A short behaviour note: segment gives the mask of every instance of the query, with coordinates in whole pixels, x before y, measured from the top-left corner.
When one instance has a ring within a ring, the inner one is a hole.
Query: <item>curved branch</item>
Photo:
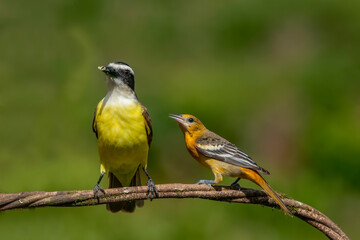
[[[22,208],[33,208],[50,206],[65,207],[88,206],[122,201],[150,199],[147,193],[147,186],[141,186],[137,187],[129,187],[109,189],[105,189],[106,195],[101,195],[99,203],[95,197],[92,190],[46,192],[38,191],[15,193],[0,193],[0,211],[4,211]],[[198,198],[237,203],[243,203],[258,204],[274,208],[278,208],[277,203],[263,191],[243,188],[239,190],[235,188],[224,186],[213,186],[210,191],[208,185],[180,184],[162,184],[156,186],[159,193],[159,198]],[[306,222],[322,232],[330,239],[349,239],[343,231],[324,214],[310,206],[290,198],[283,198],[284,203],[295,216]]]

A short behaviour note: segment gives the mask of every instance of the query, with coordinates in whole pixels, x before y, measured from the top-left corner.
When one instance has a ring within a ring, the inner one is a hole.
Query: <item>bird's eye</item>
[[[124,71],[125,75],[129,75],[130,73],[130,71],[128,70],[126,70]]]
[[[188,122],[190,123],[194,122],[194,120],[191,116],[189,119],[188,117]]]

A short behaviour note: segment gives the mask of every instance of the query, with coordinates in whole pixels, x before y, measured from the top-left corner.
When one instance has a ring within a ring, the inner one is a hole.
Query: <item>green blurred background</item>
[[[182,135],[175,121],[167,117],[169,113],[191,113],[200,118],[209,128],[236,144],[272,174],[266,178],[274,189],[323,211],[352,238],[359,238],[360,190],[359,186],[360,152],[360,1],[267,1],[253,0],[231,1],[110,1],[81,0],[51,1],[0,0],[0,147],[0,192],[15,192],[38,190],[50,191],[61,190],[92,189],[99,175],[99,163],[95,136],[91,130],[93,111],[97,103],[106,93],[105,77],[96,67],[114,61],[126,61],[134,70],[138,97],[148,108],[153,119],[154,139],[149,158],[149,170],[156,183],[193,183],[201,179],[213,179],[212,173],[204,169],[189,156],[185,148]],[[286,217],[279,211],[254,205],[230,204],[194,199],[178,200],[155,200],[133,214],[111,214],[102,206],[78,208],[49,208],[11,211],[0,214],[1,237],[7,239],[197,239],[326,239],[322,234],[298,219]],[[242,187],[258,188],[253,184],[241,180]],[[226,178],[224,183],[229,184],[233,179]]]

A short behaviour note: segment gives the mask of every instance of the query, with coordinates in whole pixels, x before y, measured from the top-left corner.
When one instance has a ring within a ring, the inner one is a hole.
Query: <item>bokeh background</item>
[[[8,192],[92,189],[99,175],[99,167],[96,139],[91,130],[93,111],[97,103],[106,93],[105,77],[96,67],[114,61],[126,61],[135,71],[136,88],[139,98],[148,108],[153,119],[154,139],[149,158],[149,170],[156,183],[193,183],[201,179],[213,179],[212,173],[204,169],[189,156],[185,148],[182,135],[176,123],[167,117],[169,113],[190,113],[196,115],[212,130],[227,138],[241,148],[272,174],[266,178],[275,190],[313,206],[326,214],[352,238],[359,238],[360,190],[359,186],[360,152],[360,1],[266,1],[256,0],[226,1],[111,1],[80,0],[48,1],[0,0],[0,192]],[[300,220],[285,216],[279,211],[254,205],[230,204],[192,199],[178,200],[155,200],[133,214],[111,214],[102,206],[78,208],[49,208],[11,211],[0,214],[1,237],[5,239],[261,239],[326,239],[322,234]],[[254,184],[241,180],[242,186],[256,188]],[[229,184],[234,179],[225,179],[224,183]]]

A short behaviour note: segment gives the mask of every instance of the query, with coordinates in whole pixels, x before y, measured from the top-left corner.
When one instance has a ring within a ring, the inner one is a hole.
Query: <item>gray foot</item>
[[[94,187],[93,192],[94,190],[94,197],[96,197],[98,201],[98,203],[100,202],[99,191],[101,191],[105,196],[105,192],[103,188],[101,188],[97,183]]]
[[[95,186],[94,187],[93,192],[94,190],[94,197],[96,197],[98,201],[98,203],[100,202],[99,191],[101,191],[105,196],[105,192],[104,189],[99,186],[100,183],[102,179],[105,174],[105,172],[101,172],[101,174]]]
[[[150,201],[152,201],[154,197],[158,197],[159,195],[156,187],[153,180],[152,179],[146,169],[146,168],[143,167],[143,170],[148,178],[147,185],[148,187],[147,194],[151,193],[150,194]]]
[[[215,184],[215,181],[213,180],[200,180],[195,184],[205,184],[209,186],[209,190],[211,190],[211,184]]]

